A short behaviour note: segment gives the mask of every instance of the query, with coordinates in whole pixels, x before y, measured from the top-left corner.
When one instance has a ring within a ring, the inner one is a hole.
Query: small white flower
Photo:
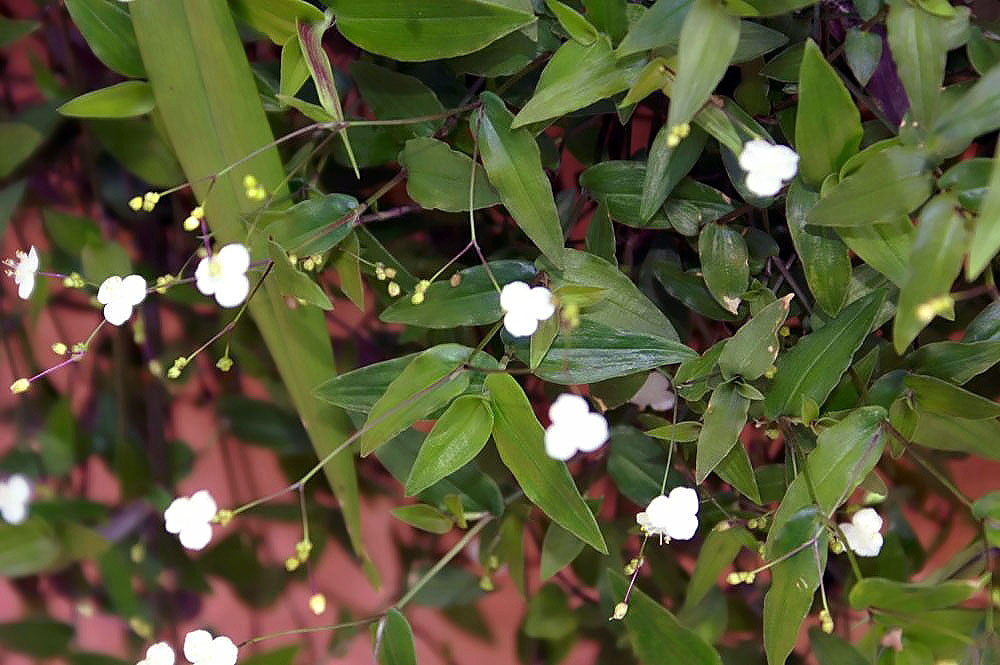
[[[31,487],[25,476],[18,474],[14,474],[5,481],[0,481],[0,516],[9,524],[20,524],[27,518],[29,501],[31,493]]]
[[[555,308],[550,290],[540,286],[532,288],[526,282],[516,281],[505,285],[501,291],[500,298],[501,309],[505,314],[503,321],[506,329],[510,334],[516,337],[530,336],[536,331],[539,322],[546,320],[554,314]]]
[[[201,550],[208,544],[212,536],[211,521],[218,511],[216,502],[207,490],[199,490],[190,497],[177,497],[166,510],[164,514],[166,532],[177,534],[182,545],[186,548],[194,550]]]
[[[607,422],[603,415],[590,411],[586,400],[578,395],[566,393],[560,395],[550,407],[549,412],[551,423],[545,432],[544,439],[545,451],[550,457],[565,462],[578,452],[593,452],[602,446],[609,438],[609,430]]]
[[[146,296],[146,281],[141,276],[133,274],[123,278],[119,276],[111,276],[104,280],[100,286],[97,296],[98,302],[104,305],[103,314],[108,323],[119,326],[130,318],[133,312],[133,308],[144,300]]]
[[[139,661],[136,665],[174,665],[175,659],[175,654],[173,649],[165,642],[159,642],[150,646],[146,651],[145,658]]]
[[[234,243],[225,246],[212,255],[202,259],[197,266],[195,274],[197,288],[204,295],[209,296],[213,295],[221,307],[235,307],[243,303],[249,292],[249,279],[245,276],[250,264],[250,255],[248,249],[242,244]]]
[[[859,556],[868,557],[874,557],[878,555],[883,544],[883,537],[880,532],[883,521],[876,511],[871,508],[863,508],[853,515],[851,522],[838,524],[847,541],[847,545]]]
[[[694,489],[685,487],[676,487],[667,495],[657,496],[650,502],[645,511],[637,514],[636,521],[647,535],[659,535],[661,544],[666,540],[690,540],[698,529],[697,513],[699,509],[699,501],[697,493]]]
[[[755,195],[763,197],[777,194],[784,182],[793,179],[798,169],[799,155],[788,146],[772,144],[765,140],[755,139],[746,143],[739,157],[739,165],[747,173],[745,185]]]
[[[670,380],[659,372],[653,371],[647,377],[643,385],[629,401],[641,409],[650,408],[657,411],[666,411],[674,407],[677,398],[671,388]]]
[[[196,630],[188,633],[185,638],[183,650],[185,658],[195,665],[233,665],[237,662],[238,648],[228,636],[219,636],[213,637],[207,630]]]
[[[18,249],[15,253],[16,261],[12,259],[4,259],[3,264],[8,267],[6,274],[13,277],[15,283],[18,287],[18,297],[27,300],[33,291],[35,283],[35,277],[39,267],[39,258],[35,247],[31,246],[27,253]]]

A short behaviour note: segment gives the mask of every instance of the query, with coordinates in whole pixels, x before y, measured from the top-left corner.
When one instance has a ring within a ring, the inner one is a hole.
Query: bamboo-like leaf
[[[63,115],[76,117],[97,118],[127,118],[149,113],[155,106],[152,90],[147,82],[140,81],[128,81],[80,95],[56,109]]]
[[[747,415],[750,401],[739,393],[734,382],[727,382],[717,387],[711,397],[705,414],[704,425],[698,437],[695,480],[701,484],[708,475],[729,453],[732,448],[738,444],[740,433],[747,421]]]
[[[833,229],[812,226],[805,223],[809,212],[818,199],[818,195],[805,188],[797,179],[788,188],[786,200],[786,218],[790,235],[803,267],[809,287],[817,302],[827,314],[836,316],[846,300],[852,271],[848,248]]]

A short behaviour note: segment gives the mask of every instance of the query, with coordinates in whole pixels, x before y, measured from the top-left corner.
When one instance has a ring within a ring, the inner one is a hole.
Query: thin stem
[[[271,639],[285,636],[337,630],[341,629],[361,626],[369,624],[379,620],[382,615],[378,615],[371,617],[352,621],[329,625],[293,629],[267,634],[261,636],[250,638],[238,644],[236,648],[240,648]]]

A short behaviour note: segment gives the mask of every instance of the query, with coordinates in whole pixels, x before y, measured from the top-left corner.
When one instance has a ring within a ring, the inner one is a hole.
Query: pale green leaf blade
[[[474,458],[487,442],[493,427],[493,415],[488,402],[484,398],[473,395],[466,395],[455,399],[434,426],[424,441],[406,483],[406,495],[415,495],[463,466]]]

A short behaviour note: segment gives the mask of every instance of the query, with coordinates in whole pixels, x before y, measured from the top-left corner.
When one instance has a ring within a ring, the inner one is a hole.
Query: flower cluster
[[[227,308],[236,307],[243,303],[249,292],[249,279],[245,276],[250,264],[250,255],[248,249],[242,244],[235,243],[226,245],[213,254],[200,260],[195,272],[196,286],[203,295],[214,296],[219,305]]]
[[[500,295],[500,306],[504,313],[503,324],[508,333],[516,337],[530,336],[536,331],[540,322],[548,319],[555,313],[555,306],[552,300],[552,295],[549,289],[540,286],[530,287],[526,282],[516,281],[506,284],[502,289]]]
[[[170,504],[164,513],[166,531],[177,535],[182,545],[186,548],[194,550],[201,550],[210,542],[212,535],[211,523],[219,511],[215,500],[207,490],[199,490],[189,497],[178,497]]]
[[[740,167],[747,172],[745,183],[747,188],[755,195],[763,197],[772,196],[778,193],[784,183],[794,178],[798,170],[799,156],[795,151],[785,145],[775,145],[761,139],[755,139],[746,143],[738,159]]]
[[[609,438],[609,430],[607,422],[602,414],[591,412],[585,399],[577,395],[566,393],[559,396],[550,407],[549,415],[551,422],[544,435],[544,444],[546,453],[555,460],[565,461],[570,459],[578,452],[593,452],[600,448]]]
[[[238,648],[230,638],[222,635],[213,637],[207,630],[199,629],[186,634],[183,646],[184,657],[194,665],[235,665],[238,657]],[[137,665],[174,665],[175,659],[175,651],[165,642],[159,642],[150,646],[146,651],[145,656]]]
[[[33,291],[35,283],[35,277],[39,267],[39,258],[35,247],[31,246],[28,252],[17,250],[15,254],[16,260],[4,259],[3,264],[8,267],[5,271],[7,275],[13,277],[15,283],[18,287],[18,297],[27,300]]]
[[[866,557],[874,557],[878,555],[883,544],[883,537],[880,531],[883,523],[882,519],[873,508],[864,508],[857,511],[852,517],[851,522],[839,524],[839,527],[852,551],[859,556]]]
[[[694,489],[685,487],[675,487],[669,494],[655,497],[648,505],[646,510],[637,514],[636,521],[644,533],[650,536],[658,535],[662,544],[671,540],[690,540],[696,532],[699,524],[697,515],[699,508],[699,501],[697,493]]]
[[[27,519],[31,490],[30,484],[25,476],[18,474],[13,474],[5,481],[0,481],[0,517],[9,524],[20,524]]]
[[[135,274],[123,277],[115,275],[104,280],[100,286],[97,296],[98,302],[104,305],[103,314],[106,321],[112,325],[119,326],[125,322],[131,317],[134,307],[142,302],[147,294],[147,285],[144,278]]]

